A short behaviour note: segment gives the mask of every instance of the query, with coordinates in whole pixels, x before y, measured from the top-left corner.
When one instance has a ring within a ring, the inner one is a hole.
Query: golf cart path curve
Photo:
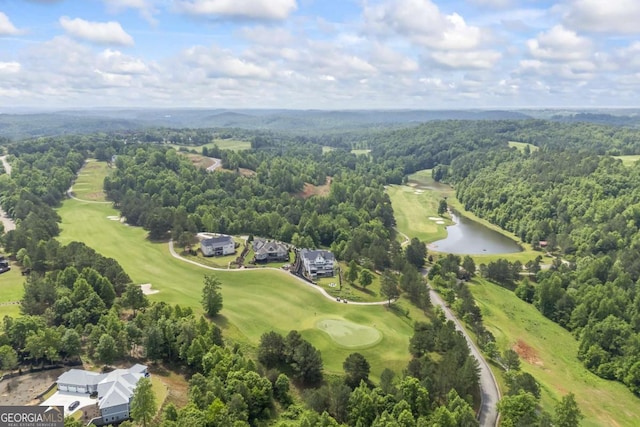
[[[259,269],[234,269],[218,268],[205,265],[192,260],[187,259],[178,254],[175,250],[173,240],[169,240],[169,251],[173,257],[182,261],[188,263],[207,269],[215,271],[219,271],[239,273],[247,271],[255,271]],[[268,270],[276,271],[294,278],[299,282],[304,284],[319,292],[328,299],[336,303],[342,304],[342,302],[336,300],[336,298],[327,293],[323,288],[308,282],[295,275],[288,273],[281,269],[272,267],[263,267],[259,270],[269,269]],[[370,302],[357,302],[349,301],[348,304],[353,305],[369,306],[378,305],[383,305],[388,304],[388,301]]]
[[[11,230],[15,230],[16,226],[15,221],[0,207],[0,221],[4,226],[4,231],[6,232]],[[7,175],[11,175],[12,168],[6,159],[8,155],[0,156],[0,160],[2,163],[5,171]]]
[[[478,362],[480,370],[479,383],[480,383],[481,405],[478,416],[479,423],[481,427],[494,427],[498,425],[499,417],[497,409],[497,404],[501,397],[497,382],[487,362],[460,322],[437,292],[429,287],[429,291],[432,303],[440,306],[443,310],[446,318],[454,323],[456,329],[462,333],[466,340],[472,354]]]

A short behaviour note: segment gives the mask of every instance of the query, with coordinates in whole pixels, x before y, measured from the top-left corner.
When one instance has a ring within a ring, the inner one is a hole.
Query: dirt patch
[[[16,405],[36,405],[40,403],[35,397],[46,391],[57,379],[61,374],[68,369],[62,368],[32,373],[12,378],[6,379],[0,382],[0,400],[3,405],[15,406]]]
[[[521,358],[530,364],[536,366],[544,366],[543,361],[539,357],[536,350],[527,344],[522,340],[518,340],[516,344],[512,348]]]
[[[328,176],[325,185],[316,186],[309,183],[305,183],[303,190],[296,195],[305,199],[314,196],[321,196],[321,197],[329,195],[332,178]]]
[[[214,163],[213,159],[197,154],[187,153],[189,154],[185,154],[187,158],[191,161],[194,166],[205,169],[213,165]]]

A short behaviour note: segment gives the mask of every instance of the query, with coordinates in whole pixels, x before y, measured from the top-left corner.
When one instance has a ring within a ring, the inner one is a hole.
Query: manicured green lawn
[[[400,373],[409,360],[408,347],[409,338],[412,334],[412,321],[383,306],[360,306],[338,303],[323,296],[285,271],[256,269],[242,271],[214,272],[181,261],[170,256],[168,244],[150,242],[144,229],[128,226],[107,218],[118,213],[107,204],[92,204],[68,199],[58,211],[62,219],[60,242],[82,241],[102,254],[117,259],[135,283],[148,283],[161,292],[149,296],[151,300],[187,305],[201,312],[200,301],[204,274],[215,274],[222,282],[224,308],[216,321],[223,329],[225,335],[251,348],[257,345],[262,334],[270,329],[285,334],[295,328],[322,351],[326,370],[330,372],[342,372],[342,362],[351,352],[337,346],[328,335],[316,328],[316,321],[323,318],[341,318],[366,326],[374,326],[384,335],[379,344],[361,351],[372,365],[372,378],[377,378],[384,367],[389,367]],[[420,314],[412,312],[413,319]]]
[[[541,383],[542,393],[542,405],[548,411],[553,411],[554,404],[568,392],[573,392],[584,415],[583,426],[637,426],[640,401],[622,384],[602,379],[588,371],[577,358],[578,343],[569,332],[540,314],[533,306],[518,299],[512,292],[476,278],[470,288],[482,312],[485,325],[494,335],[500,350],[513,347],[519,343],[519,349],[528,349],[528,360],[521,359],[522,369],[530,373]],[[494,369],[496,375],[502,375],[500,369]]]
[[[195,146],[171,144],[170,145],[177,150],[184,148],[190,151],[194,150],[202,154],[202,147],[205,146],[208,148],[213,148],[216,144],[220,149],[238,151],[251,149],[251,144],[249,141],[245,141],[232,139],[220,139],[216,138],[210,143],[206,144],[202,146]]]
[[[104,177],[111,173],[112,169],[109,168],[106,162],[98,162],[90,158],[81,170],[73,185],[73,192],[76,197],[83,200],[100,201],[106,201],[106,195],[103,190]]]
[[[438,205],[442,195],[437,192],[404,185],[391,185],[387,187],[387,192],[391,200],[398,230],[411,238],[416,237],[422,241],[426,242],[430,242],[442,239],[446,237],[446,230],[445,226],[453,224],[448,215],[442,218],[443,224],[437,224],[435,220],[428,218],[441,218],[437,213],[438,209]]]
[[[532,144],[522,142],[510,141],[508,143],[509,147],[516,147],[520,152],[524,152],[525,146],[529,146],[531,152],[537,151],[540,148]]]
[[[633,166],[639,159],[640,161],[640,155],[626,155],[622,156],[613,156],[617,159],[623,160],[622,161],[624,166]]]
[[[25,278],[21,275],[20,268],[11,262],[11,267],[12,269],[4,273],[0,274],[0,319],[7,315],[11,317],[15,317],[19,315],[20,306],[15,304],[8,304],[4,305],[1,303],[13,302],[21,300],[24,292],[24,284]]]

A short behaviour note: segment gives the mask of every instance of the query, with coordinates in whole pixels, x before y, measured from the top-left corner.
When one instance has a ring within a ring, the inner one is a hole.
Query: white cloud
[[[138,74],[146,74],[149,70],[148,66],[140,59],[127,56],[118,51],[107,49],[98,55],[98,68],[103,71],[113,74],[127,75]]]
[[[583,59],[591,56],[592,52],[592,43],[589,39],[579,36],[573,31],[565,29],[562,25],[556,25],[548,31],[538,34],[537,38],[528,40],[527,45],[530,53],[534,58],[550,60],[566,61]]]
[[[13,61],[11,62],[1,62],[0,60],[0,74],[16,74],[20,72],[21,68],[21,64],[18,62]]]
[[[14,25],[10,20],[8,16],[2,12],[0,12],[0,35],[17,35],[22,32],[17,28]]]
[[[153,15],[159,13],[155,3],[160,2],[157,0],[103,0],[110,11],[116,13],[126,9],[137,9],[142,17],[152,24],[156,24],[157,22]]]
[[[71,36],[100,44],[133,45],[134,41],[132,37],[126,33],[120,24],[116,21],[102,22],[95,22],[89,21],[79,18],[72,19],[63,15],[59,21],[64,30]]]
[[[640,1],[636,0],[570,0],[568,12],[565,17],[565,22],[569,27],[584,31],[598,32],[618,34],[636,34],[640,33]]]
[[[481,42],[484,36],[483,31],[478,27],[468,25],[462,16],[456,13],[446,15],[441,12],[436,4],[429,0],[405,0],[387,1],[371,6],[365,4],[364,13],[368,29],[381,34],[398,34],[406,37],[415,43],[427,47],[441,49],[471,49],[477,47]]]
[[[178,6],[179,10],[195,15],[218,15],[236,18],[254,19],[277,20],[285,20],[297,7],[296,0],[183,0],[178,2]]]
[[[187,63],[200,69],[207,77],[214,78],[226,77],[264,79],[268,79],[271,74],[269,70],[243,58],[235,56],[231,51],[222,49],[215,46],[208,48],[201,46],[196,46],[186,50],[183,55],[184,59]]]
[[[260,26],[253,26],[251,27],[245,27],[240,30],[240,34],[247,40],[259,44],[266,44],[274,46],[280,46],[289,44],[295,41],[293,35],[287,30],[283,28]]]
[[[463,68],[484,69],[492,68],[495,64],[502,56],[499,52],[491,50],[479,50],[475,51],[438,51],[431,54],[432,59],[433,59],[439,63],[455,69]]]
[[[371,58],[372,63],[378,68],[385,72],[395,73],[399,72],[408,73],[419,71],[419,66],[416,61],[394,50],[387,46],[378,43],[372,47]]]

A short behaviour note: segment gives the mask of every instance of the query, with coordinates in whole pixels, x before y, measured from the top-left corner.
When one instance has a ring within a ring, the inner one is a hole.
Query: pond
[[[477,222],[456,213],[452,211],[451,215],[456,224],[447,227],[447,237],[442,240],[436,241],[428,245],[428,248],[440,252],[465,255],[500,254],[521,252],[522,249],[515,241]]]

